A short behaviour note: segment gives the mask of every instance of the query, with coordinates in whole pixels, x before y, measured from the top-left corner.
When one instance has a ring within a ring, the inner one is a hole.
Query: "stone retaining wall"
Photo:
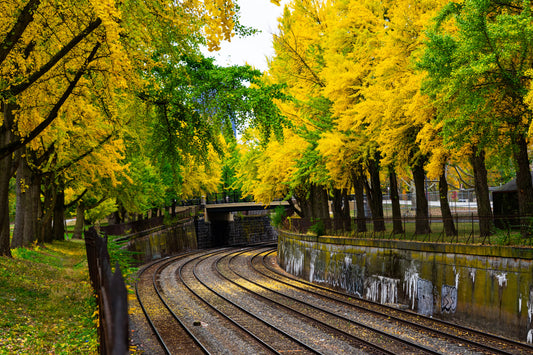
[[[234,216],[234,222],[229,222],[228,241],[228,245],[243,245],[271,241],[275,242],[277,239],[277,233],[271,225],[269,216],[261,216],[254,215],[250,216]]]
[[[318,237],[278,232],[278,256],[280,264],[287,272],[308,280],[332,286],[369,300],[412,310],[421,314],[484,329],[490,332],[532,343],[533,333],[531,322],[533,313],[533,248],[478,246],[455,244],[441,244],[328,237]]]
[[[142,262],[146,262],[186,250],[210,248],[214,247],[244,245],[262,242],[277,241],[277,233],[270,224],[269,216],[235,216],[233,221],[218,222],[214,224],[201,217],[192,218],[183,223],[179,223],[171,227],[156,231],[140,237],[131,237],[127,245],[128,250],[136,252],[136,258]],[[213,228],[220,228],[218,238],[213,237]]]

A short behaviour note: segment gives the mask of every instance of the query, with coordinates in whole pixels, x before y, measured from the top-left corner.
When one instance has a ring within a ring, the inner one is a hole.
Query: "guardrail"
[[[98,317],[99,354],[111,354],[115,355],[128,354],[129,350],[128,320],[127,297],[127,291],[121,271],[117,263],[113,273],[110,264],[110,259],[107,247],[107,236],[100,237],[93,226],[89,230],[84,232],[89,272],[91,283],[97,297],[98,307]]]

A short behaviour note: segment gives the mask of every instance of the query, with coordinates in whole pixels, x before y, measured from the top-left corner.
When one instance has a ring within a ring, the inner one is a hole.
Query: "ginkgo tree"
[[[471,0],[462,2],[450,2],[440,13],[436,20],[436,24],[428,33],[427,49],[419,65],[428,72],[425,82],[425,91],[430,94],[438,108],[437,120],[442,123],[442,132],[445,143],[459,147],[470,146],[473,164],[478,174],[485,175],[484,159],[487,148],[495,148],[494,142],[499,142],[501,147],[508,147],[515,166],[520,216],[527,218],[533,214],[533,188],[529,163],[528,138],[533,113],[527,102],[527,95],[530,88],[530,75],[533,57],[532,9],[530,1],[485,1]],[[487,199],[488,211],[481,216],[490,220],[488,193],[478,195]],[[481,233],[490,233],[489,225]],[[525,219],[521,225],[527,226]],[[527,233],[527,228],[523,228],[523,233]]]
[[[442,5],[443,1],[407,1],[383,2],[385,8],[383,20],[374,35],[378,47],[373,53],[372,69],[360,93],[364,99],[357,103],[353,109],[360,121],[368,122],[368,128],[376,138],[386,162],[393,165],[408,166],[412,172],[416,195],[416,223],[415,234],[425,234],[430,232],[428,203],[425,188],[426,173],[425,168],[429,158],[420,148],[420,133],[425,124],[429,124],[435,111],[425,96],[420,93],[421,76],[415,69],[414,62],[416,51],[422,44],[424,26]],[[446,223],[453,223],[451,215],[443,217]]]
[[[174,3],[165,1],[144,2],[128,1],[117,3],[110,1],[59,2],[42,0],[30,0],[24,3],[17,1],[6,1],[1,3],[0,52],[0,92],[3,121],[0,130],[0,154],[2,169],[0,180],[0,254],[9,256],[9,227],[7,197],[9,180],[13,172],[12,165],[13,154],[41,135],[59,116],[75,121],[75,112],[69,113],[64,108],[65,103],[82,87],[93,92],[93,98],[97,101],[105,100],[108,104],[117,93],[134,92],[143,85],[139,73],[155,64],[151,59],[154,50],[164,48],[169,52],[180,53],[190,49],[197,49],[207,36],[210,48],[216,48],[220,40],[230,38],[235,21],[235,4],[231,1]],[[39,102],[38,107],[26,107],[29,97]],[[102,113],[113,118],[116,111]],[[216,23],[208,20],[218,18]]]
[[[297,167],[285,183],[290,187],[289,196],[295,197],[298,201],[300,212],[308,218],[329,220],[328,191],[344,187],[334,185],[329,177],[323,159],[318,150],[318,141],[323,133],[331,129],[331,102],[322,94],[325,83],[321,73],[324,66],[323,35],[327,30],[325,18],[328,5],[321,1],[292,1],[284,10],[283,16],[280,20],[279,33],[274,36],[274,48],[276,54],[269,63],[269,80],[285,85],[290,100],[280,103],[280,108],[292,125],[292,138],[295,133],[307,142],[297,161]],[[349,214],[347,202],[345,211],[337,210],[337,214]],[[342,199],[343,194],[333,194],[336,200]],[[267,149],[264,155],[271,156],[271,149]],[[342,205],[337,202],[333,205]]]
[[[325,35],[325,66],[323,73],[325,80],[324,94],[331,100],[335,127],[334,133],[343,144],[342,149],[352,158],[346,161],[349,165],[345,171],[351,180],[354,190],[357,208],[357,231],[367,231],[364,212],[364,190],[371,210],[375,231],[385,231],[380,175],[381,165],[381,151],[373,134],[368,128],[368,120],[353,108],[366,99],[361,92],[367,83],[375,63],[376,52],[379,47],[379,39],[377,35],[384,27],[385,9],[381,3],[370,1],[357,2],[353,1],[340,1],[333,4],[328,14],[328,31]],[[328,140],[323,140],[320,144],[327,145]],[[324,152],[329,148],[323,146]]]

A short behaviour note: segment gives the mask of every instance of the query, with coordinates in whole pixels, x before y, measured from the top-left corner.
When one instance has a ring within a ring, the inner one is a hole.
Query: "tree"
[[[325,21],[327,4],[317,1],[302,0],[304,1],[293,1],[290,5],[285,7],[278,34],[273,36],[275,55],[269,63],[269,80],[286,86],[285,92],[291,98],[280,104],[281,111],[289,120],[294,133],[306,141],[296,164],[297,169],[290,179],[290,187],[291,195],[298,200],[300,208],[299,212],[307,218],[320,219],[325,220],[329,225],[328,190],[334,190],[334,186],[328,175],[323,159],[318,149],[318,142],[322,134],[332,129],[330,108],[332,103],[323,95],[324,82],[321,72],[324,68],[322,34],[328,30]],[[338,213],[344,214],[347,212],[337,209]]]
[[[4,112],[1,134],[0,158],[6,169],[2,170],[0,178],[0,205],[5,206],[7,188],[13,169],[9,168],[14,152],[40,136],[62,113],[63,107],[77,90],[80,82],[96,81],[107,91],[94,94],[97,100],[107,97],[113,97],[128,85],[130,89],[140,84],[138,73],[154,64],[148,59],[154,48],[164,48],[175,53],[186,49],[197,48],[199,42],[203,41],[200,31],[206,29],[205,34],[211,47],[216,47],[220,39],[230,37],[235,15],[235,5],[232,1],[177,4],[164,1],[146,3],[134,1],[116,3],[111,1],[58,3],[44,0],[30,0],[23,6],[18,2],[7,2],[2,4],[2,23],[7,25],[0,27],[0,96],[2,112]],[[8,209],[2,208],[0,222],[0,255],[9,255],[9,222],[6,216]],[[33,98],[39,102],[39,114],[14,116],[27,111],[28,98]],[[219,20],[207,23],[214,16]]]
[[[445,143],[460,147],[475,142],[472,149],[472,159],[481,158],[485,149],[494,147],[494,142],[502,142],[509,145],[515,166],[518,190],[519,209],[522,217],[527,218],[533,214],[533,192],[527,147],[527,140],[531,122],[531,109],[527,103],[527,95],[530,85],[529,73],[533,58],[531,5],[529,1],[484,1],[473,0],[462,3],[451,3],[444,8],[436,19],[436,25],[429,32],[424,55],[419,65],[429,73],[425,81],[425,92],[429,93],[438,109],[437,120],[442,123]],[[524,219],[521,224],[526,227],[528,222]]]
[[[361,118],[358,120],[368,122],[368,128],[377,139],[384,158],[384,165],[409,166],[412,173],[416,196],[416,234],[425,234],[430,232],[428,203],[426,198],[425,183],[426,179],[425,170],[429,155],[420,149],[421,133],[425,125],[430,124],[432,118],[435,114],[435,109],[431,105],[428,97],[420,93],[422,76],[412,63],[418,56],[417,50],[422,46],[424,26],[441,5],[443,1],[402,1],[383,3],[385,10],[379,26],[375,30],[374,41],[378,43],[373,53],[373,65],[359,94],[365,98],[355,106],[355,110]]]

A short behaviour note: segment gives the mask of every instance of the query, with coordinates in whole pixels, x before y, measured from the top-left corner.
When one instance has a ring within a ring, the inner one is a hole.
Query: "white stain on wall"
[[[526,338],[527,343],[533,343],[533,329],[531,329],[532,324],[533,312],[533,287],[531,287],[529,291],[529,295],[527,303],[528,315],[528,320],[527,325],[530,329],[528,331],[527,336],[527,340]],[[521,302],[520,300],[520,304],[521,306]]]
[[[415,263],[411,263],[410,267],[406,271],[404,275],[404,280],[403,289],[409,300],[411,300],[411,307],[414,311],[415,307],[415,301],[417,297],[417,284],[419,276]]]
[[[367,279],[367,285],[365,294],[365,298],[369,299],[375,302],[378,302],[382,304],[396,304],[397,300],[399,279],[395,279],[377,275],[375,275]]]
[[[475,283],[476,273],[476,269],[474,268],[469,268],[469,275],[472,281],[472,283]]]
[[[499,287],[507,286],[507,274],[505,273],[495,273],[494,276],[498,281]]]
[[[309,271],[309,282],[313,282],[314,280],[315,263],[316,257],[317,254],[314,251],[312,254],[311,252],[311,257]]]

